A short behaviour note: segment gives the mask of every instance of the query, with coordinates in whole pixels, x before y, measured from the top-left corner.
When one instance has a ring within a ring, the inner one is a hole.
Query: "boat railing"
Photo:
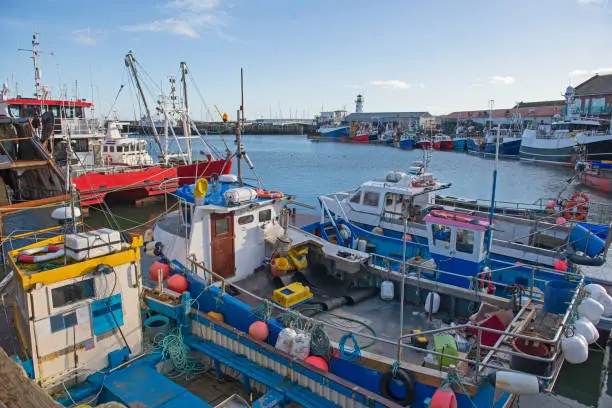
[[[484,378],[479,372],[485,368],[508,371],[522,372],[508,367],[502,367],[498,364],[490,364],[491,357],[481,360],[482,352],[501,353],[518,356],[525,359],[541,362],[556,363],[554,372],[550,375],[535,375],[540,378],[547,381],[554,380],[561,366],[562,356],[559,345],[579,302],[582,287],[585,279],[581,277],[568,308],[560,323],[555,329],[554,336],[548,339],[507,330],[499,330],[483,327],[473,323],[452,326],[402,335],[396,338],[385,338],[360,332],[356,336],[395,346],[397,354],[396,362],[409,367],[416,364],[402,360],[402,351],[406,350],[426,355],[428,354],[444,358],[452,358],[447,354],[429,349],[423,349],[407,343],[406,340],[416,336],[423,336],[454,332],[467,329],[471,331],[476,331],[478,342],[474,345],[477,349],[476,357],[451,356],[456,360],[465,363],[474,368],[471,372],[464,373],[456,372],[468,385],[477,385]],[[207,284],[220,286],[222,293],[225,293],[228,287],[236,289],[242,294],[281,312],[296,313],[297,311],[280,305],[246,290],[235,283],[214,272],[196,260],[193,255],[188,258],[191,265],[188,272],[202,277]],[[519,338],[549,344],[554,351],[550,357],[538,357],[501,348],[501,344],[497,344],[492,347],[481,344],[481,340],[484,333],[490,333],[499,335],[503,338]],[[312,317],[301,315],[305,322],[311,322],[313,327],[318,325],[349,334],[354,334],[352,330],[333,321],[318,320]],[[520,309],[519,314],[524,312],[534,300],[530,300]],[[247,303],[253,305],[252,301]]]

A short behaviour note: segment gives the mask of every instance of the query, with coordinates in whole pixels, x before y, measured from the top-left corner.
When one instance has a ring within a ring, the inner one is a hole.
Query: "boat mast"
[[[151,124],[152,129],[156,143],[158,146],[161,155],[164,162],[166,161],[166,155],[163,148],[152,116],[148,105],[147,100],[144,94],[138,74],[134,64],[135,60],[131,49],[125,57],[125,62],[126,66],[130,69],[134,79],[141,98],[143,102],[148,118]]]
[[[184,135],[186,140],[187,160],[188,164],[192,163],[191,131],[191,123],[189,113],[188,96],[187,81],[186,77],[187,73],[187,66],[185,62],[180,63],[181,74],[181,78],[183,85],[184,109],[185,109],[183,121]]]
[[[241,129],[243,117],[244,107],[244,89],[243,70],[241,67],[241,104],[237,113],[236,132],[235,130],[237,149],[236,155],[237,157],[237,174],[239,185],[243,187],[242,169],[241,160],[244,155],[243,147],[241,139]]]
[[[497,130],[496,141],[496,150],[494,166],[493,177],[491,200],[489,216],[489,224],[485,236],[487,248],[487,259],[490,260],[490,256],[492,244],[492,234],[493,222],[495,207],[496,186],[497,180],[498,167],[499,159],[500,135],[500,131],[499,126]],[[494,104],[494,100],[490,100],[490,114],[491,120],[490,125],[492,128],[492,112]]]
[[[32,39],[32,49],[18,49],[18,51],[23,51],[33,53],[31,57],[33,61],[34,74],[35,94],[34,94],[37,99],[41,99],[44,95],[41,83],[41,75],[40,70],[38,66],[38,60],[40,53],[39,46],[40,44],[38,40],[39,32],[34,32]],[[49,53],[52,55],[54,53]]]

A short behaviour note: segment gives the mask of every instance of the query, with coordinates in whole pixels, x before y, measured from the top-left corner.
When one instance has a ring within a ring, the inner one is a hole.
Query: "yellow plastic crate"
[[[310,287],[305,286],[298,282],[296,282],[281,288],[274,291],[272,297],[272,301],[284,307],[289,308],[306,301],[313,297],[313,295],[309,288]]]

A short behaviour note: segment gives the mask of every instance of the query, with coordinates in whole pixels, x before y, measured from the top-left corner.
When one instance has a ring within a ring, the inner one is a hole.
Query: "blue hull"
[[[520,151],[521,143],[521,139],[516,139],[518,140],[513,140],[508,142],[504,142],[500,144],[500,148],[499,155],[509,155],[518,156]],[[496,154],[496,143],[487,143],[485,146],[485,153]]]
[[[349,128],[347,127],[337,127],[339,128],[324,129],[320,130],[320,138],[323,139],[339,139],[342,137],[348,137],[349,135]]]
[[[454,140],[453,143],[453,150],[460,151],[473,151],[478,149],[477,145],[473,139],[461,139],[459,140]]]
[[[414,140],[410,139],[406,139],[404,140],[400,140],[399,143],[399,148],[404,149],[413,149],[415,144]]]

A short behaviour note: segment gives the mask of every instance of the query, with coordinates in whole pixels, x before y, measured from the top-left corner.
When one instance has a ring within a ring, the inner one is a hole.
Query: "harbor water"
[[[414,160],[423,160],[422,150],[406,151],[382,145],[367,145],[336,143],[312,142],[301,136],[261,136],[249,135],[242,138],[245,149],[255,166],[255,173],[266,181],[266,188],[282,191],[296,196],[297,200],[318,207],[317,195],[321,194],[354,189],[363,182],[375,178],[383,178],[389,170],[406,170]],[[542,395],[535,397],[521,397],[519,407],[543,408],[550,407],[612,407],[612,385],[608,376],[609,351],[593,350],[586,364],[574,366],[567,363],[561,374],[555,391],[557,395]],[[554,198],[564,189],[564,197],[578,191],[587,191],[593,201],[612,203],[612,198],[590,190],[576,182],[568,185],[567,180],[573,176],[573,169],[529,164],[515,160],[501,160],[499,164],[497,199],[501,201],[517,201],[531,204],[542,198]],[[486,199],[491,195],[492,175],[495,161],[462,153],[434,151],[427,168],[441,181],[453,183],[451,188],[442,193],[458,197]],[[124,228],[138,229],[155,220],[164,209],[164,203],[135,208],[130,205],[113,205],[111,209],[119,224]],[[106,216],[98,209],[91,208],[86,224],[93,226],[107,225]],[[586,272],[604,278],[612,279],[612,270],[609,264],[602,268],[595,268]],[[225,147],[221,136],[210,136],[208,141],[219,148]],[[250,179],[255,175],[243,163],[243,174]],[[225,136],[225,142],[232,147],[232,136]],[[236,163],[232,171],[236,173]]]

